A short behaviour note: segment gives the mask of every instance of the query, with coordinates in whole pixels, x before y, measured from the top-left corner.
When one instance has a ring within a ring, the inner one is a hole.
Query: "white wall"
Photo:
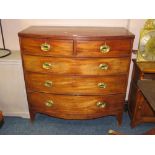
[[[141,20],[133,19],[131,20],[130,21],[128,27],[129,31],[130,31],[135,34],[135,38],[133,47],[135,48],[133,49],[137,49],[138,47],[139,38],[140,30],[144,25],[144,24],[146,20],[142,20],[141,18]]]
[[[19,50],[18,33],[18,32],[27,27],[33,25],[40,25],[61,26],[100,26],[121,27],[125,27],[127,28],[136,35],[136,37],[134,43],[134,49],[137,49],[138,45],[139,36],[139,32],[143,25],[145,21],[146,20],[134,20],[122,19],[116,20],[118,19],[104,20],[63,20],[31,20],[27,20],[23,19],[19,20],[11,19],[12,20],[6,19],[8,20],[2,20],[6,47],[12,50]],[[20,60],[16,65],[10,65],[12,64],[6,65],[5,62],[2,66],[0,63],[0,75],[1,73],[0,80],[1,87],[0,91],[2,91],[0,94],[0,107],[6,115],[14,115],[21,116],[25,117],[28,112],[26,97],[24,86],[22,71],[20,68],[21,64]],[[10,89],[15,87],[16,91],[12,93],[8,92],[9,88],[7,83],[4,83],[4,80],[9,82]],[[2,47],[2,42],[0,37],[0,47]],[[131,65],[130,75],[131,75],[132,67]],[[5,95],[7,92],[7,100]],[[129,78],[129,83],[130,81],[130,76]]]
[[[21,59],[19,51],[17,52],[13,52],[10,56],[0,59],[0,110],[2,110],[5,116],[6,115],[28,117],[29,117],[28,110],[28,106],[26,96],[24,80],[23,75]]]
[[[14,50],[19,50],[18,36],[18,32],[27,27],[33,25],[43,25],[60,26],[113,26],[122,27],[126,27],[128,23],[128,20],[108,20],[63,20],[65,19],[61,20],[16,20],[10,19],[12,20],[7,19],[9,20],[2,20],[3,28],[4,26],[4,34],[6,42],[6,47],[11,49]]]
[[[14,50],[19,50],[18,33],[18,32],[27,27],[33,25],[42,25],[61,26],[101,26],[120,27],[125,27],[127,28],[136,35],[136,37],[134,43],[134,48],[137,48],[138,44],[139,32],[143,25],[145,21],[146,20],[140,19],[130,19],[132,20],[124,19],[109,19],[111,20],[105,19],[100,19],[84,20],[61,20],[52,19],[48,20],[41,20],[37,19],[37,20],[24,19],[19,20],[13,19],[3,19],[2,21],[5,39],[6,45],[6,47],[11,49]],[[0,39],[0,47],[1,45],[1,37]]]

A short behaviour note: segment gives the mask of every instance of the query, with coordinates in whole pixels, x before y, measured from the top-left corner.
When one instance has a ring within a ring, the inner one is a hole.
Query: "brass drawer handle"
[[[50,50],[51,48],[50,44],[47,44],[46,42],[42,44],[41,45],[41,50],[46,52]]]
[[[100,108],[104,108],[108,105],[107,104],[106,102],[100,102],[102,101],[96,103],[97,108],[98,107]]]
[[[101,70],[107,70],[108,69],[108,65],[106,64],[100,64],[99,67]]]
[[[107,84],[103,82],[99,83],[98,82],[98,87],[101,88],[106,88],[107,86]]]
[[[45,69],[51,69],[52,68],[52,64],[47,62],[43,63],[42,67]]]
[[[48,87],[52,87],[53,82],[49,80],[46,80],[44,84],[44,86]]]
[[[105,44],[105,45],[100,46],[100,52],[103,53],[108,53],[110,50],[110,46],[109,46]]]
[[[45,106],[50,107],[52,107],[54,103],[52,100],[48,100],[45,102]]]

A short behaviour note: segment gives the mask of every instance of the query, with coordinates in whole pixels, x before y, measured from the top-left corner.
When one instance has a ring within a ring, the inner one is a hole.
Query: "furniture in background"
[[[6,50],[5,44],[3,32],[2,23],[0,18],[0,30],[1,36],[3,47],[4,48],[0,48],[0,58],[6,57],[7,56],[11,54],[11,50],[7,49]]]
[[[121,124],[126,92],[131,55],[134,37],[134,35],[124,28],[118,28],[86,27],[34,27],[36,26],[25,29],[19,33],[20,45],[22,57],[23,67],[30,113],[31,119],[33,121],[37,112],[60,118],[69,119],[89,119],[112,115],[116,116],[119,124]]]
[[[140,98],[142,99],[137,99],[136,102],[138,103],[134,103],[137,105],[135,106],[139,106],[143,107],[143,104],[147,104],[142,101],[145,100],[146,100],[147,103],[150,107],[155,113],[155,80],[150,79],[148,80],[144,79],[146,80],[138,80],[137,85],[139,90],[138,90],[140,93]],[[149,130],[144,133],[141,134],[145,135],[155,135],[155,128],[153,128]],[[108,133],[111,135],[123,135],[123,133],[113,130],[109,130]],[[141,115],[141,114],[142,113],[138,114]]]
[[[7,56],[0,59],[0,109],[3,113],[4,116],[17,116],[27,118],[29,118],[29,113],[26,95],[24,79],[23,78],[22,62],[21,60],[20,51],[12,51],[11,55]]]
[[[1,128],[4,122],[4,119],[1,111],[0,112],[0,126]]]
[[[142,80],[155,80],[155,62],[136,62],[136,60],[133,60],[133,65],[134,63],[133,70],[131,84],[130,88],[128,104],[129,112],[129,114],[131,118],[131,127],[135,127],[137,125],[141,123],[150,122],[155,122],[155,114],[153,109],[151,105],[152,103],[148,97],[148,93],[150,97],[151,95],[151,94],[154,88],[153,89],[153,84],[151,88],[151,85],[146,86],[146,83],[144,88],[144,85],[142,89],[140,86],[144,84],[139,84],[142,83],[137,81]],[[146,89],[144,90],[148,89],[146,90],[149,92],[145,93],[140,90]],[[148,86],[150,87],[149,89]],[[149,90],[150,89],[150,92]]]

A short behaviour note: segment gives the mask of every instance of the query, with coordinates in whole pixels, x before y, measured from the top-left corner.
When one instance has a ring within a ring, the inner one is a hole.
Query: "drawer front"
[[[20,42],[21,44],[21,49],[24,54],[36,55],[47,56],[71,56],[73,53],[73,41],[71,40],[60,40],[44,39],[27,38],[22,38]]]
[[[122,110],[125,96],[124,94],[115,95],[103,96],[72,96],[66,95],[68,96],[62,95],[56,95],[41,93],[28,93],[28,97],[30,106],[32,109],[36,109],[36,111],[37,111],[49,114],[56,117],[72,119],[82,119],[100,117],[108,114],[112,114],[118,110]]]
[[[25,69],[28,71],[37,72],[47,73],[60,74],[68,74],[87,75],[103,75],[120,74],[124,74],[128,73],[130,58],[126,57],[127,58],[109,58],[101,59],[103,58],[91,59],[78,59],[60,58],[38,57],[25,55],[23,56]]]
[[[98,94],[101,95],[108,94],[125,93],[126,90],[127,76],[121,75],[123,76],[115,76],[95,77],[90,77],[70,76],[54,76],[50,75],[38,74],[31,73],[26,75],[26,78],[28,90],[32,91],[36,91],[49,93],[62,94],[73,94],[77,95],[82,94],[90,94],[94,95]]]
[[[117,57],[126,56],[130,55],[132,47],[131,40],[127,39],[122,39],[124,40],[115,40],[91,41],[77,41],[77,56],[82,57]]]

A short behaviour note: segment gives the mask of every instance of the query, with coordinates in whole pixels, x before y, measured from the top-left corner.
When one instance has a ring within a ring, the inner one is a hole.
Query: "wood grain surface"
[[[47,56],[71,56],[73,53],[73,40],[58,40],[42,38],[38,39],[34,38],[22,38],[20,42],[21,42],[21,49],[24,54],[36,55]],[[49,51],[45,51],[41,50],[41,45],[43,44],[46,43],[50,45],[50,47]]]
[[[62,38],[67,39],[71,38],[72,39],[81,39],[79,40],[85,39],[89,40],[97,38],[102,40],[106,38],[110,39],[113,38],[122,39],[129,38],[134,39],[134,35],[126,29],[125,28],[117,27],[76,27],[66,26],[61,27],[57,26],[56,27],[52,26],[32,26],[18,33],[19,37],[31,37],[35,38],[46,37],[62,39]]]
[[[33,109],[36,111],[38,111],[50,114],[56,117],[58,117],[68,119],[80,119],[95,118],[107,115],[108,114],[116,114],[117,112],[122,110],[124,99],[124,94],[117,95],[103,96],[75,96],[61,95],[57,95],[41,93],[28,93],[28,96],[31,107]],[[106,104],[105,108],[101,108],[97,106],[97,102],[106,102]],[[48,108],[45,104],[48,100],[52,100],[53,102],[53,106],[49,107]]]
[[[86,75],[105,75],[124,74],[128,73],[129,66],[130,62],[130,60],[128,57],[120,58],[105,58],[107,59],[99,58],[94,59],[92,58],[86,59],[62,58],[44,57],[32,56],[28,55],[24,55],[23,57],[25,70],[28,71],[45,73],[62,74],[67,74]],[[52,65],[51,69],[45,69],[42,67],[44,63],[48,63]],[[105,64],[108,65],[108,69],[107,70],[103,70],[99,68],[100,63],[101,64]]]
[[[131,52],[131,45],[132,47],[131,40],[129,39],[118,40],[114,39],[116,40],[110,40],[94,41],[80,41],[78,40],[76,45],[77,49],[77,56],[82,57],[115,57],[130,56]],[[107,53],[103,53],[100,51],[100,47],[103,45],[108,45],[110,47],[110,51]]]
[[[50,93],[63,94],[74,94],[76,95],[81,94],[85,94],[100,95],[109,94],[124,93],[126,90],[126,86],[127,76],[122,75],[112,76],[94,77],[90,77],[70,76],[62,76],[43,74],[38,74],[30,73],[26,75],[26,78],[28,90]],[[106,88],[101,88],[97,85],[100,83],[102,83],[106,84]],[[52,84],[50,87],[45,86],[45,83],[49,81],[53,83]]]

